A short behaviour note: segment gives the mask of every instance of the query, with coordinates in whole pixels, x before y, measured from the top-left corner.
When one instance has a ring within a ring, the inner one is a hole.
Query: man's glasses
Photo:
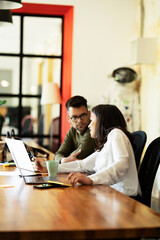
[[[71,121],[75,123],[76,121],[77,123],[79,119],[84,120],[87,118],[88,113],[82,113],[81,115],[77,116],[75,116],[69,117]]]

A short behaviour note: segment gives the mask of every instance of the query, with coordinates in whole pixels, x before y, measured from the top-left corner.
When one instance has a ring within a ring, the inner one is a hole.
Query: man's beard
[[[86,124],[80,123],[82,124],[77,124],[76,127],[75,127],[78,132],[82,133],[86,130],[87,126]]]

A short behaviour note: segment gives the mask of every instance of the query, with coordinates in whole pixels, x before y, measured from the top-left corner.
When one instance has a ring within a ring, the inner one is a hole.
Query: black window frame
[[[35,94],[37,95],[29,94],[24,94],[22,93],[23,75],[23,71],[22,73],[23,67],[23,58],[39,58],[56,59],[60,59],[61,61],[60,91],[62,92],[62,75],[63,55],[63,33],[64,17],[62,16],[56,15],[37,14],[17,13],[13,13],[13,16],[19,16],[20,18],[20,52],[18,53],[1,53],[0,51],[0,56],[14,57],[18,57],[20,61],[19,62],[20,65],[19,70],[19,92],[18,94],[0,93],[0,98],[1,96],[4,100],[5,98],[6,97],[11,98],[15,97],[18,98],[18,135],[21,139],[21,137],[26,138],[45,138],[49,139],[51,137],[50,133],[48,134],[38,134],[28,135],[23,134],[22,136],[21,132],[22,128],[21,127],[21,123],[23,112],[22,99],[25,98],[35,98],[39,100],[39,102],[41,98],[41,94]],[[61,51],[61,55],[58,56],[54,55],[31,54],[27,54],[23,53],[23,42],[24,22],[24,17],[28,16],[26,17],[30,17],[54,18],[58,18],[62,19],[62,34]],[[58,138],[60,143],[61,129],[61,104],[60,106],[60,117],[59,130],[59,134],[57,135],[52,135],[52,137],[57,138]]]

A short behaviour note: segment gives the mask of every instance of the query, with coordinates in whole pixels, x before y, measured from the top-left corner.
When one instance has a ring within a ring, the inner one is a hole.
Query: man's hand
[[[79,151],[73,154],[72,154],[69,156],[65,158],[63,158],[61,159],[61,163],[64,163],[77,160],[77,156],[81,153],[81,148]]]
[[[68,177],[68,181],[72,184],[80,183],[81,184],[88,185],[92,185],[93,183],[93,182],[90,178],[85,175],[81,173],[70,173]]]

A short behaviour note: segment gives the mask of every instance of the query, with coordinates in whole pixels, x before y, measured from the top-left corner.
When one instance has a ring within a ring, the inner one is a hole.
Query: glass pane
[[[7,27],[1,27],[0,32],[0,52],[3,53],[19,53],[20,51],[20,17],[18,16],[13,16],[13,24],[11,26]]]
[[[2,120],[1,123],[3,122],[2,127],[2,134],[5,135],[6,135],[9,130],[10,133],[13,128],[15,132],[15,134],[18,134],[18,116],[19,112],[18,103],[18,98],[12,98],[14,97],[9,98],[3,97],[3,99],[1,97],[0,100],[6,100],[7,101],[6,104],[0,106],[0,115]]]
[[[40,113],[38,121],[38,134],[41,134],[50,135],[50,138],[48,139],[42,138],[38,138],[38,140],[37,142],[41,145],[46,147],[51,151],[55,153],[58,149],[60,144],[60,121],[60,104],[55,104],[53,105],[44,105],[40,107],[41,112]]]
[[[25,94],[31,94],[35,95],[37,94],[41,94],[42,83],[49,80],[49,81],[53,81],[59,85],[60,85],[61,79],[61,60],[57,59],[34,58],[33,58],[24,58],[23,63],[23,76],[22,93]]]
[[[46,135],[51,135],[51,137],[47,139],[47,138],[38,137],[36,140],[38,144],[49,148],[54,151],[58,150],[59,144],[59,134],[60,114],[60,104],[55,104],[52,106],[48,105],[42,106],[40,103],[40,99],[30,98],[23,98],[22,102],[23,108],[23,117],[21,121],[21,125],[22,131],[21,130],[22,135],[30,137],[34,136],[35,134],[41,136],[45,134]],[[57,136],[52,136],[55,135]]]
[[[26,135],[31,136],[35,133],[37,132],[38,119],[39,105],[39,99],[31,98],[23,98],[22,101],[22,105],[23,109],[21,123],[21,131],[22,135]]]
[[[24,44],[23,53],[26,54],[32,54],[51,55],[57,55],[57,56],[61,55],[62,35],[62,19],[60,18],[34,17],[24,17],[24,34],[23,38],[24,40]]]
[[[0,93],[14,94],[18,94],[19,90],[19,58],[15,57],[5,57],[1,56],[0,59]]]

